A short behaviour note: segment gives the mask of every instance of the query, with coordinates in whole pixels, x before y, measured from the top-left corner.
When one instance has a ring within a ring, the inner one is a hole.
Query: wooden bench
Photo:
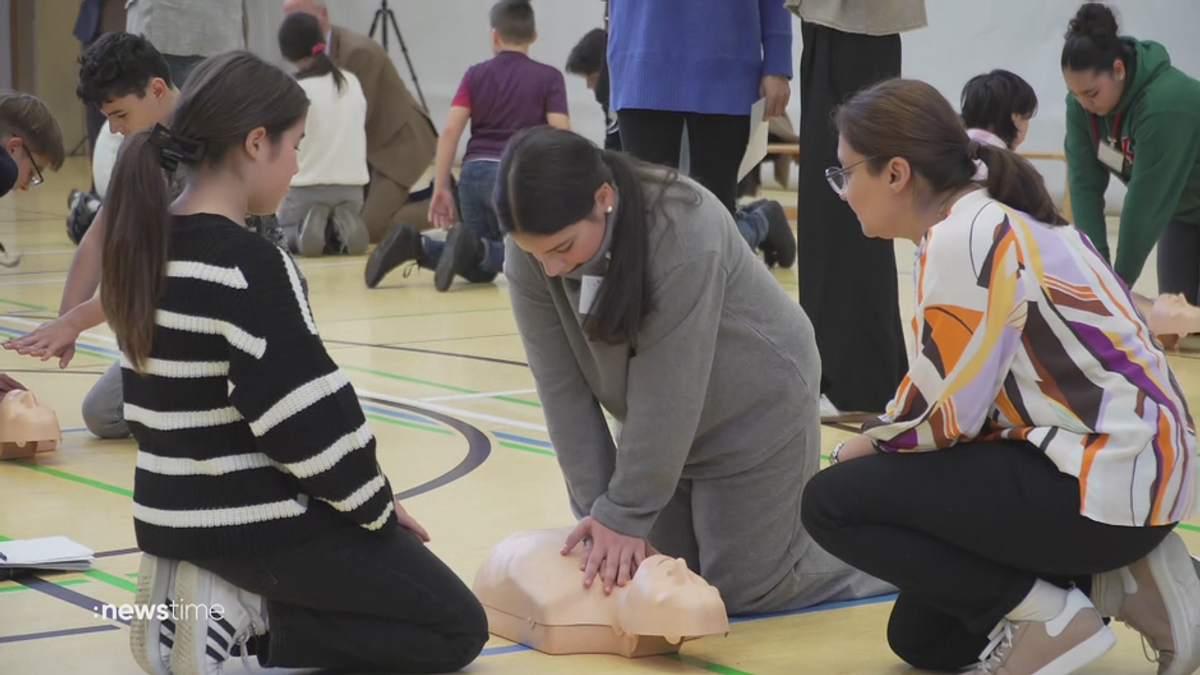
[[[1020,155],[1031,161],[1060,161],[1066,163],[1065,153],[1054,152],[1019,151]],[[768,155],[776,154],[787,155],[798,158],[800,153],[799,144],[791,143],[772,143],[767,146]],[[1069,187],[1064,189],[1064,200],[1062,212],[1063,217],[1069,221],[1073,220],[1070,200]]]

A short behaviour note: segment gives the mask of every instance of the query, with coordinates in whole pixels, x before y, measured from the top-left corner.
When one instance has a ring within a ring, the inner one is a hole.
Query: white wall
[[[1040,109],[1023,150],[1062,151],[1066,90],[1058,67],[1064,31],[1079,3],[1073,0],[926,0],[930,27],[904,35],[904,76],[930,81],[956,105],[963,85],[971,76],[995,68],[1007,68],[1027,79],[1038,93]],[[466,68],[491,56],[487,13],[491,0],[393,0],[392,7],[435,122],[440,125]],[[1177,67],[1200,78],[1200,41],[1194,36],[1200,25],[1200,0],[1113,0],[1123,33],[1164,43]],[[602,25],[603,3],[598,0],[543,0],[535,2],[541,39],[530,51],[533,58],[563,68],[571,46],[590,29]],[[251,49],[278,60],[275,32],[282,18],[282,0],[254,0],[251,5]],[[580,78],[567,77],[568,93],[574,129],[598,142],[602,139],[604,118]],[[333,22],[366,33],[379,3],[375,0],[328,0]],[[1062,192],[1064,172],[1058,163],[1042,163],[1051,192]],[[394,39],[390,51],[403,77],[411,84],[408,68]],[[801,49],[799,21],[794,21],[794,63],[798,65]],[[798,123],[800,101],[794,82],[789,114]],[[1119,203],[1122,187],[1110,188],[1110,201]]]

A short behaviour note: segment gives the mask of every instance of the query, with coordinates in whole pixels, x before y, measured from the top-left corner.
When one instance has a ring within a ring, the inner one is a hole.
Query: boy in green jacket
[[[1115,271],[1129,287],[1136,283],[1151,250],[1158,244],[1158,284],[1160,293],[1181,293],[1195,306],[1200,288],[1200,83],[1172,66],[1166,49],[1158,43],[1117,36],[1117,22],[1110,9],[1098,3],[1084,4],[1070,24],[1062,56],[1062,68],[1068,88],[1066,152],[1069,172],[1069,186],[1077,226],[1087,234],[1098,251],[1110,260],[1106,230],[1104,194],[1112,174],[1128,186],[1120,224]]]

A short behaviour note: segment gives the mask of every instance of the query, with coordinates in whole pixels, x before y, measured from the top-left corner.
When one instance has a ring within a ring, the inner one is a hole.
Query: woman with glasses
[[[790,609],[884,592],[890,589],[836,561],[812,543],[799,521],[799,495],[820,464],[819,383],[821,369],[809,321],[744,242],[728,209],[717,196],[677,172],[602,150],[575,133],[541,127],[513,138],[501,161],[495,194],[501,229],[508,234],[505,267],[512,305],[574,512],[581,521],[563,547],[567,552],[586,538],[592,542],[580,583],[601,582],[606,590],[626,583],[643,559],[655,550],[687,561],[690,568],[718,588],[729,612],[739,614]],[[606,422],[606,411],[617,422],[613,433]]]
[[[1101,657],[1117,639],[1101,618],[1114,617],[1142,633],[1157,654],[1160,675],[1192,675],[1200,665],[1200,580],[1174,525],[1197,515],[1196,432],[1184,396],[1127,288],[1082,233],[1063,221],[1033,166],[1007,149],[971,140],[948,101],[930,85],[914,80],[890,80],[856,95],[836,112],[841,166],[828,171],[830,183],[857,214],[865,235],[916,242],[914,344],[909,371],[884,415],[863,425],[866,432],[834,448],[830,468],[811,479],[803,496],[802,519],[818,544],[843,560],[900,588],[887,633],[893,651],[918,669],[955,671],[978,661],[971,674],[1066,675]]]

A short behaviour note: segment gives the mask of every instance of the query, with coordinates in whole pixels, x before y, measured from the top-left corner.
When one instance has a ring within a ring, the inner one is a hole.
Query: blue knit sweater
[[[747,116],[759,95],[759,82],[764,75],[792,76],[792,19],[782,0],[611,0],[608,61],[611,77],[611,109],[643,109]]]

